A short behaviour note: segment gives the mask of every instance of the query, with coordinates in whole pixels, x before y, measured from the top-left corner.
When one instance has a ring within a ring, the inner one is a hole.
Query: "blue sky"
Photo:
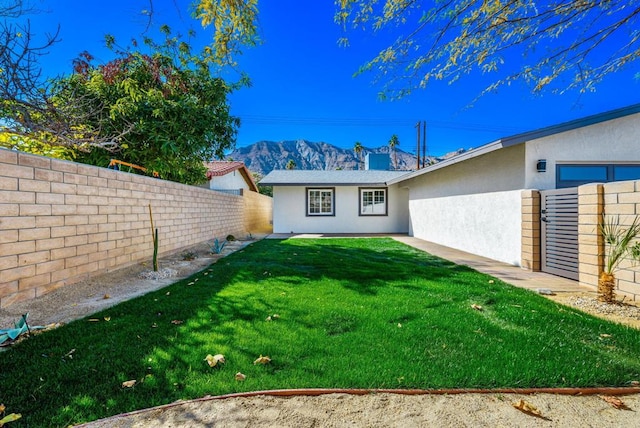
[[[374,83],[374,75],[366,74],[354,78],[353,73],[389,41],[394,34],[379,35],[361,32],[350,32],[351,44],[349,48],[338,47],[337,41],[344,33],[333,21],[334,5],[332,0],[274,0],[259,2],[262,45],[247,50],[238,58],[239,66],[252,79],[252,85],[230,95],[231,111],[243,121],[236,141],[238,146],[245,146],[261,140],[274,141],[304,139],[350,148],[359,140],[366,147],[378,147],[387,144],[392,134],[398,134],[401,150],[415,151],[416,139],[415,123],[427,121],[427,145],[429,154],[438,155],[460,148],[476,147],[500,138],[623,107],[640,102],[640,80],[633,78],[639,70],[638,64],[611,75],[593,93],[581,94],[574,92],[558,95],[547,93],[533,96],[524,84],[515,84],[483,97],[471,106],[472,102],[491,80],[491,75],[468,75],[453,85],[438,82],[399,101],[378,101],[381,85]],[[69,0],[35,0],[43,12],[30,17],[33,31],[41,35],[55,30],[60,24],[60,41],[42,61],[46,76],[71,73],[71,60],[86,49],[104,63],[112,57],[104,48],[104,34],[113,34],[123,43],[138,35],[148,24],[141,12],[149,7],[148,0],[113,0],[108,2]],[[198,31],[196,44],[208,41],[212,34],[190,18],[188,7],[190,0],[154,0],[154,22],[159,25],[165,23],[178,30],[194,29]],[[507,58],[511,66],[519,65],[521,58]]]

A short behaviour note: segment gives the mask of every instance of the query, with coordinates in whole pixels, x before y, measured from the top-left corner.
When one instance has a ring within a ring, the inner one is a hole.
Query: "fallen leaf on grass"
[[[218,363],[223,364],[225,363],[225,359],[223,355],[222,354],[218,354],[214,355],[208,354],[205,359],[209,365],[211,367],[215,367]]]
[[[266,321],[270,322],[271,320],[272,322],[272,317],[270,316],[269,315],[266,319]]]
[[[87,320],[90,322],[98,322],[101,320],[94,318],[90,319]]]
[[[600,395],[599,398],[600,398],[615,408],[621,410],[631,410],[620,398],[613,396],[604,395]]]
[[[3,427],[6,423],[15,421],[21,418],[21,414],[12,413],[0,419],[0,427]]]
[[[183,323],[185,321],[179,320],[172,320],[171,323],[175,325],[179,325]]]
[[[268,356],[264,356],[260,355],[260,357],[255,360],[253,364],[255,365],[258,364],[267,364],[272,361],[271,360]]]
[[[4,404],[0,404],[0,413],[4,413],[6,409],[5,405]]]
[[[125,388],[130,388],[134,386],[137,382],[137,380],[133,379],[135,380],[131,380],[123,382],[122,383],[122,387]]]
[[[188,286],[194,285],[194,282],[190,282],[189,281]]]
[[[108,322],[111,320],[111,317],[104,317],[104,320]]]
[[[488,283],[490,284],[494,284],[495,281],[493,280],[489,280]]]
[[[237,381],[244,381],[246,379],[246,375],[240,372],[238,372],[237,374],[236,372],[235,379]]]
[[[471,308],[476,310],[481,311],[483,310],[483,307],[479,305],[475,304],[473,304],[472,303]]]
[[[609,334],[600,334],[600,337],[603,338],[609,338],[612,336]]]
[[[512,406],[517,409],[526,414],[547,420],[550,420],[543,416],[541,412],[533,405],[521,399],[517,403],[513,403]]]
[[[108,294],[105,294],[103,297],[104,300],[109,299],[112,297]]]

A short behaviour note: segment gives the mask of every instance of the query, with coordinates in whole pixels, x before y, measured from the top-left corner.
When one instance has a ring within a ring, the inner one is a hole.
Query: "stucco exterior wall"
[[[449,196],[503,191],[520,189],[524,188],[525,174],[522,167],[524,160],[525,152],[524,145],[518,145],[489,153],[469,160],[427,173],[417,177],[404,181],[399,184],[410,188],[410,197],[412,201],[423,199]]]
[[[524,167],[526,175],[524,187],[541,190],[555,189],[556,179],[556,164],[561,163],[622,163],[634,161],[640,162],[640,153],[638,149],[640,130],[640,113],[552,135],[527,142]],[[536,168],[537,159],[547,159],[547,170],[543,173],[537,173]]]
[[[521,265],[521,235],[522,213],[521,190],[467,195],[462,195],[425,199],[411,199],[409,203],[412,235],[418,238],[518,266]]]
[[[235,190],[244,189],[249,190],[249,187],[239,170],[236,170],[228,174],[221,176],[214,176],[209,182],[209,188],[213,190]]]
[[[273,229],[274,233],[407,233],[409,229],[408,198],[408,191],[395,185],[388,187],[388,216],[359,216],[359,195],[358,186],[335,186],[335,216],[306,216],[306,187],[300,186],[274,186],[273,191]]]

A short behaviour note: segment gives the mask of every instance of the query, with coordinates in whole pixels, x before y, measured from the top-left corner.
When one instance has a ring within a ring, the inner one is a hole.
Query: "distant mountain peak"
[[[263,140],[248,146],[237,148],[229,154],[228,158],[238,161],[243,161],[249,170],[264,176],[275,169],[286,169],[287,164],[291,159],[296,163],[296,169],[307,170],[335,170],[339,169],[348,170],[364,169],[364,158],[369,153],[391,153],[390,146],[384,146],[376,148],[363,147],[361,158],[357,157],[353,148],[344,149],[325,142],[313,142],[303,139],[287,140],[276,142]],[[408,171],[416,168],[416,157],[396,147],[396,152],[398,164],[398,170],[404,170]],[[441,158],[429,157],[431,163],[439,161]],[[393,168],[393,154],[389,165]],[[444,157],[451,157],[449,154]]]

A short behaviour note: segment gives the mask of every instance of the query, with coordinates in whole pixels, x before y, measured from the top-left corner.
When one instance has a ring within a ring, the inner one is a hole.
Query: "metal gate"
[[[566,188],[541,192],[541,263],[542,271],[578,281],[578,188]]]

